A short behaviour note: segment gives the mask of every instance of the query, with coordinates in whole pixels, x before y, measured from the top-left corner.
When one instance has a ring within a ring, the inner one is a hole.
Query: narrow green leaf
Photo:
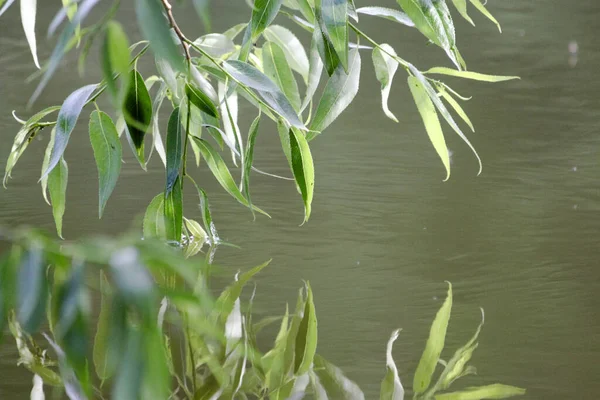
[[[410,76],[408,79],[408,84],[418,109],[423,121],[430,140],[442,161],[447,173],[445,180],[448,180],[450,176],[450,158],[441,126],[434,106],[429,96],[417,78]]]
[[[22,126],[15,137],[11,149],[5,168],[5,174],[3,180],[3,185],[5,188],[9,177],[11,179],[11,173],[17,162],[26,149],[30,142],[40,129],[37,125],[38,122],[46,116],[61,109],[58,105],[44,109],[33,116],[27,121]]]
[[[469,16],[467,10],[467,5],[466,0],[452,0],[453,3],[455,7],[464,19],[468,21],[471,25],[475,26],[474,22],[473,21]]]
[[[112,292],[104,271],[100,271],[100,287],[101,303],[93,349],[93,360],[96,372],[102,383],[111,377],[114,372],[114,365],[109,365],[109,358],[107,354],[110,340],[109,333],[109,329],[111,318],[111,296]]]
[[[314,0],[295,0],[295,4],[296,3],[298,8],[306,20],[311,24],[313,24],[315,19]]]
[[[335,73],[329,80],[326,85],[318,106],[313,120],[310,126],[311,131],[321,132],[329,126],[350,104],[358,93],[361,67],[361,60],[358,49],[353,49],[350,54],[348,75],[343,68],[338,68]]]
[[[157,57],[165,60],[177,71],[184,71],[185,67],[183,60],[183,55],[174,41],[171,32],[169,23],[166,18],[164,12],[164,6],[160,0],[136,0],[135,5],[138,24],[145,39],[149,41],[152,50]]]
[[[181,185],[181,181],[179,176],[177,176],[173,184],[172,190],[167,194],[165,194],[164,213],[166,240],[179,243],[182,238],[183,214],[182,192]]]
[[[346,72],[348,72],[349,65],[348,44],[348,0],[316,0],[316,13],[317,19],[321,27],[323,34],[332,45],[334,50]]]
[[[160,329],[155,325],[145,329],[143,336],[144,364],[142,394],[140,398],[145,399],[168,399],[171,394],[171,379],[170,372],[167,365],[167,359],[165,343],[165,339]]]
[[[248,282],[257,274],[270,264],[270,260],[265,263],[259,265],[244,273],[239,275],[238,279],[231,285],[226,288],[220,295],[215,304],[215,309],[218,310],[218,315],[222,322],[224,323],[227,318],[234,308],[235,302],[240,296],[243,289]]]
[[[447,390],[454,381],[469,372],[468,367],[465,372],[465,366],[470,360],[475,350],[478,346],[477,340],[483,326],[485,318],[483,309],[481,309],[482,319],[476,331],[471,339],[466,344],[456,351],[452,358],[447,363],[436,385],[437,390]]]
[[[520,77],[516,76],[506,76],[490,75],[467,71],[458,71],[453,69],[442,67],[434,67],[425,72],[425,74],[440,74],[481,81],[494,83],[499,82],[511,80],[520,79]]]
[[[56,133],[54,145],[48,167],[41,176],[48,175],[59,163],[67,146],[70,136],[74,128],[82,110],[89,97],[95,89],[97,85],[94,84],[85,86],[71,93],[64,102],[59,112],[56,127]]]
[[[16,313],[17,319],[24,331],[31,334],[37,331],[44,318],[46,308],[48,293],[48,284],[46,276],[46,265],[43,252],[38,246],[34,245],[23,256],[21,265],[18,271],[17,284],[17,296]]]
[[[318,32],[313,34],[310,50],[309,73],[304,101],[301,106],[301,111],[302,113],[313,100],[313,98],[318,88],[324,66],[319,54],[318,47]]]
[[[393,345],[397,339],[400,331],[399,329],[393,332],[387,344],[386,355],[386,375],[381,384],[380,396],[380,400],[404,400],[404,390],[399,377],[398,370],[392,355]]]
[[[209,143],[202,139],[192,137],[192,139],[196,141],[199,146],[202,155],[214,176],[221,185],[228,193],[242,204],[262,214],[269,216],[266,213],[256,206],[250,206],[250,205],[237,186],[229,170],[220,155],[211,147]]]
[[[40,66],[37,55],[37,48],[35,32],[36,17],[37,5],[37,0],[20,0],[20,4],[21,18],[22,24],[25,34],[27,40],[33,57],[34,63],[39,70]]]
[[[467,388],[466,390],[457,392],[438,394],[435,395],[435,400],[472,400],[495,399],[502,399],[511,397],[524,395],[527,390],[517,387],[499,384],[493,384],[488,386]]]
[[[216,58],[220,58],[230,54],[234,53],[236,49],[233,40],[224,34],[216,33],[210,33],[199,38],[194,41],[194,44],[199,47],[211,56]]]
[[[331,76],[335,73],[340,63],[339,57],[335,51],[333,44],[325,34],[322,29],[320,25],[316,25],[313,30],[313,40],[315,41],[318,52],[321,59],[324,65],[328,75]]]
[[[308,372],[313,362],[317,346],[317,321],[312,291],[309,283],[307,283],[307,297],[305,305],[303,317],[298,329],[295,347],[295,364],[294,371],[297,377],[307,372]]]
[[[166,238],[165,217],[165,197],[164,193],[160,193],[153,199],[147,208],[145,214],[143,221],[143,238],[157,238],[162,239]]]
[[[253,6],[251,21],[250,25],[251,29],[251,39],[254,43],[262,33],[273,21],[279,12],[283,0],[255,0]]]
[[[436,92],[425,76],[417,69],[413,65],[409,64],[408,66],[411,73],[416,77],[439,112],[446,121],[459,136],[469,147],[473,152],[478,161],[479,167],[478,175],[482,170],[482,163],[478,153],[452,117],[450,113],[443,103],[438,97]]]
[[[56,133],[56,128],[54,127],[51,132],[50,139],[46,148],[42,165],[41,171],[42,175],[47,168],[50,160],[51,153],[54,146],[55,137]],[[48,197],[47,189],[48,179],[48,175],[41,177],[40,181],[43,195],[44,199],[48,205],[52,205]]]
[[[398,121],[394,114],[389,110],[388,101],[393,79],[398,67],[398,62],[389,55],[390,54],[396,55],[395,51],[389,44],[381,44],[380,46],[373,49],[372,57],[375,70],[378,81],[381,83],[382,99],[382,108],[386,116],[396,122]]]
[[[128,79],[129,64],[131,56],[129,48],[129,43],[126,35],[121,25],[115,21],[111,21],[107,24],[101,51],[102,66],[105,82],[116,103],[118,96],[118,92],[116,84],[115,74],[120,74],[124,79]]]
[[[470,119],[466,113],[457,101],[444,89],[440,86],[440,93],[442,97],[446,100],[455,111],[471,129],[474,133],[474,127]]]
[[[286,59],[292,69],[301,75],[305,83],[308,82],[310,65],[305,49],[300,41],[291,31],[284,27],[279,25],[272,25],[265,30],[264,35],[267,40],[278,44],[285,54]]]
[[[0,0],[0,16],[2,16],[7,9],[13,4],[15,0]]]
[[[166,143],[166,181],[165,196],[168,197],[179,175],[182,164],[183,150],[183,144],[182,125],[180,119],[180,108],[178,107],[173,110],[169,119],[168,123]]]
[[[289,101],[277,85],[258,69],[245,62],[235,60],[227,61],[223,64],[224,69],[239,82],[257,91],[264,100],[275,112],[288,121],[291,125],[301,129],[306,129],[300,118]]]
[[[342,370],[329,362],[319,355],[314,356],[314,373],[318,378],[318,382],[324,391],[325,397],[321,391],[316,391],[316,396],[317,400],[364,400],[365,396],[357,384],[344,375]]]
[[[296,183],[300,189],[304,203],[305,213],[304,222],[308,221],[311,213],[311,207],[314,191],[314,184],[315,178],[313,161],[310,149],[305,134],[293,128],[289,130],[289,138],[292,169]]]
[[[127,125],[127,131],[136,151],[136,156],[141,166],[145,169],[144,140],[145,136],[152,121],[152,102],[143,78],[137,70],[132,70],[130,74],[129,87],[127,90],[123,106],[123,112]]]
[[[215,104],[213,102],[206,94],[199,89],[193,86],[188,83],[186,86],[186,94],[190,100],[193,105],[203,112],[215,118],[219,118],[219,114]]]
[[[53,170],[48,177],[48,186],[53,213],[55,223],[58,236],[63,239],[62,228],[63,216],[65,211],[66,201],[66,192],[68,181],[68,167],[65,160],[61,159],[59,166]]]
[[[266,75],[277,84],[291,104],[294,110],[298,111],[300,108],[301,101],[297,83],[293,75],[290,67],[285,56],[284,52],[280,46],[274,42],[267,42],[262,49],[263,68]]]
[[[449,57],[460,70],[461,65],[455,53],[455,38],[454,27],[448,10],[445,1],[427,0],[397,0],[404,11],[413,22],[418,30],[431,41],[446,51]]]
[[[138,328],[128,327],[127,342],[123,349],[124,353],[116,374],[116,378],[112,388],[112,394],[111,398],[115,400],[128,400],[141,398],[141,388],[143,380],[144,362],[144,353],[142,335]]]
[[[115,125],[110,117],[102,111],[93,111],[90,117],[89,129],[90,141],[93,149],[98,171],[99,183],[99,217],[101,218],[106,204],[116,185],[120,173],[122,156],[122,148]]]
[[[425,392],[431,383],[432,376],[438,363],[440,355],[444,347],[446,333],[450,317],[452,306],[452,285],[448,282],[448,293],[446,299],[436,316],[431,327],[428,340],[414,376],[413,389],[414,393],[419,394]]]
[[[250,207],[253,211],[251,198],[250,193],[250,175],[253,162],[255,142],[259,131],[259,127],[261,115],[259,114],[255,119],[251,125],[249,131],[248,135],[246,152],[245,157],[244,171],[243,176],[244,176],[242,188],[242,192],[246,198]]]
[[[485,16],[491,21],[496,24],[501,34],[502,31],[499,23],[493,16],[485,7],[483,3],[482,4],[480,0],[470,0],[473,5]]]
[[[199,205],[202,212],[202,219],[205,229],[210,236],[211,244],[216,244],[219,240],[219,238],[215,226],[213,222],[207,195],[199,186],[197,186],[196,182],[192,180],[192,181],[198,192],[200,200],[200,204]]]
[[[192,2],[203,23],[205,31],[211,31],[211,25],[210,8],[209,3],[210,5],[210,0],[193,0]]]
[[[361,7],[356,10],[358,14],[362,14],[384,18],[410,27],[414,27],[415,25],[411,19],[404,13],[400,11],[393,9],[384,7],[373,6],[369,7]]]

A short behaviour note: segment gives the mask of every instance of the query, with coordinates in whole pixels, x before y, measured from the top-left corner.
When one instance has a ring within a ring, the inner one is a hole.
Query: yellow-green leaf
[[[317,345],[317,321],[312,291],[309,283],[307,281],[307,298],[305,304],[304,313],[298,329],[295,346],[295,366],[294,371],[296,376],[300,376],[309,371],[315,356]]]
[[[452,307],[452,286],[449,282],[448,293],[445,301],[437,314],[431,327],[429,337],[424,351],[420,360],[414,376],[413,387],[413,391],[417,394],[424,393],[430,385],[432,376],[439,361],[440,355],[444,347],[446,334]]]
[[[296,183],[300,189],[304,203],[305,213],[304,222],[308,221],[311,213],[311,205],[313,200],[315,177],[313,160],[309,146],[304,133],[292,127],[289,131],[289,137],[291,160],[292,169]]]
[[[485,7],[484,4],[482,4],[480,0],[470,0],[473,5],[485,16],[491,21],[496,24],[496,25],[501,33],[502,32],[501,27],[499,23]]]
[[[524,395],[527,391],[521,388],[500,384],[486,385],[488,386],[467,388],[468,389],[462,391],[435,395],[435,400],[473,400],[496,399],[502,399],[511,397]]]
[[[434,106],[429,96],[417,78],[410,76],[408,79],[408,84],[420,114],[423,120],[429,138],[435,149],[442,161],[447,173],[445,180],[449,179],[450,175],[450,158],[441,126]]]
[[[62,238],[62,228],[63,216],[65,211],[66,201],[66,192],[68,181],[68,165],[62,157],[58,167],[52,170],[48,177],[48,186],[53,213],[56,228],[58,236]]]
[[[491,75],[468,71],[460,71],[444,67],[434,67],[425,72],[425,74],[440,74],[481,81],[490,82],[494,83],[499,82],[511,80],[520,79],[520,77],[516,76],[507,76]]]

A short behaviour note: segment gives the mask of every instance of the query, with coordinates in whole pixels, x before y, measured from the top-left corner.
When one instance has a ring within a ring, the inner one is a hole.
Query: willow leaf
[[[110,378],[114,372],[115,365],[111,365],[107,356],[108,346],[110,340],[109,335],[109,325],[111,321],[111,290],[108,281],[104,272],[100,270],[100,287],[101,303],[93,349],[93,360],[96,372],[101,381],[103,382]]]
[[[295,363],[294,372],[297,377],[309,371],[315,356],[317,345],[317,321],[312,291],[309,283],[307,283],[307,298],[305,304],[303,316],[298,329],[295,346]]]
[[[314,373],[318,378],[319,383],[325,393],[324,397],[321,392],[317,392],[317,400],[332,400],[336,399],[343,400],[364,400],[365,396],[357,384],[344,375],[343,371],[317,354],[314,359]]]
[[[34,62],[37,68],[40,69],[40,65],[38,60],[37,51],[37,45],[35,32],[36,18],[37,4],[37,0],[20,0],[21,19],[26,38],[30,48]]]
[[[101,63],[105,81],[115,103],[117,103],[119,97],[114,74],[118,72],[126,81],[125,87],[128,87],[127,83],[129,67],[130,57],[129,43],[126,35],[121,25],[114,21],[110,21],[107,25],[101,52],[102,59]]]
[[[464,19],[468,21],[471,25],[475,26],[474,22],[473,21],[468,14],[467,9],[467,5],[466,0],[452,0],[453,3],[458,12],[459,12]]]
[[[278,44],[285,54],[287,61],[292,69],[301,75],[305,83],[307,83],[309,78],[309,71],[311,66],[304,47],[300,41],[291,31],[284,27],[279,25],[272,25],[265,30],[264,35],[267,40]]]
[[[487,386],[467,388],[466,390],[455,392],[439,394],[435,395],[435,400],[472,400],[495,399],[502,399],[511,397],[524,395],[527,391],[521,388],[500,384],[493,384]]]
[[[291,159],[292,169],[296,183],[300,189],[304,203],[305,214],[304,218],[304,222],[308,221],[311,213],[311,206],[313,198],[314,190],[315,177],[313,160],[309,146],[304,133],[293,128],[289,130],[289,139]]]
[[[497,26],[499,31],[502,32],[501,27],[499,23],[493,16],[485,7],[483,3],[482,4],[480,0],[470,0],[473,5],[485,16]]]
[[[442,67],[434,67],[425,72],[425,74],[439,74],[457,77],[474,80],[494,83],[518,79],[521,77],[515,76],[509,76],[491,75],[468,71],[458,71],[453,69]]]
[[[166,181],[165,196],[169,196],[174,186],[179,175],[182,164],[183,147],[182,126],[180,119],[180,108],[175,108],[171,114],[168,123],[166,143]]]
[[[254,149],[256,140],[259,130],[260,121],[261,115],[259,114],[255,119],[251,125],[249,130],[246,149],[244,170],[243,177],[242,192],[246,198],[250,207],[253,211],[251,198],[250,193],[250,174],[253,162],[254,154]]]
[[[251,29],[251,39],[254,43],[263,32],[273,21],[277,15],[284,0],[255,0],[253,6],[251,21],[250,25]]]
[[[373,49],[372,56],[374,66],[377,78],[381,84],[382,98],[382,108],[386,116],[396,122],[398,122],[398,120],[393,113],[389,110],[388,101],[393,79],[398,67],[398,62],[389,55],[390,54],[396,55],[395,51],[389,44],[381,44],[380,46]]]
[[[135,149],[135,154],[141,166],[145,169],[144,139],[152,121],[152,101],[145,84],[144,80],[138,71],[132,70],[130,74],[129,87],[126,93],[123,108],[123,112],[127,125],[127,130],[132,143]]]
[[[418,364],[414,377],[413,386],[413,390],[415,394],[425,393],[431,382],[432,376],[439,361],[440,355],[444,347],[446,334],[452,307],[452,286],[449,282],[448,293],[446,299],[437,314],[431,327],[429,337],[427,341],[425,349]]]
[[[313,120],[310,126],[311,131],[321,132],[329,126],[350,104],[358,93],[361,67],[361,60],[358,49],[353,49],[350,54],[348,75],[340,66],[329,80],[326,85],[318,106]]]
[[[202,155],[214,176],[220,184],[228,193],[242,204],[262,214],[269,216],[266,213],[256,206],[250,206],[250,205],[237,186],[229,170],[220,155],[205,140],[194,137],[191,138],[196,141],[199,146]]]
[[[62,158],[59,164],[48,176],[48,186],[55,224],[58,236],[63,239],[62,228],[63,216],[65,211],[66,201],[66,192],[68,181],[68,167],[65,160]]]
[[[392,352],[394,343],[397,339],[400,331],[399,329],[393,332],[387,344],[386,355],[386,374],[384,379],[381,384],[380,396],[380,400],[404,400],[404,389],[400,380],[397,367],[393,358]]]
[[[313,37],[311,42],[310,51],[309,73],[306,91],[304,100],[301,106],[301,112],[303,112],[306,108],[312,102],[319,85],[324,66],[320,58],[317,46],[318,37],[314,36],[320,34],[317,32],[313,33]]]
[[[470,119],[459,103],[447,92],[442,88],[440,88],[440,94],[463,120],[470,128],[474,133],[474,127]]]
[[[89,97],[95,89],[97,85],[94,84],[85,86],[71,93],[64,102],[59,112],[56,127],[56,135],[54,145],[48,166],[42,176],[48,175],[59,163],[67,146],[70,136],[75,126],[81,112]]]
[[[164,219],[166,240],[179,243],[182,238],[183,216],[183,207],[182,196],[181,181],[179,176],[177,176],[169,193],[165,193],[164,208]]]
[[[166,233],[164,212],[165,196],[163,192],[155,196],[146,210],[143,221],[143,238],[154,238],[163,239],[166,237]]]
[[[90,140],[93,150],[99,177],[99,217],[101,218],[106,204],[116,185],[121,170],[122,148],[115,125],[110,117],[102,111],[94,111],[90,117],[89,130]]]
[[[379,17],[383,18],[411,27],[415,26],[414,22],[404,13],[395,9],[385,7],[371,6],[366,7],[361,7],[356,10],[358,14],[362,14],[366,15]]]
[[[316,2],[316,11],[317,19],[321,26],[322,31],[327,40],[332,44],[333,48],[346,72],[348,72],[349,61],[348,46],[348,0],[320,0]]]
[[[263,70],[267,76],[277,84],[296,111],[300,109],[301,100],[296,80],[295,80],[282,48],[274,42],[267,42],[262,49]]]

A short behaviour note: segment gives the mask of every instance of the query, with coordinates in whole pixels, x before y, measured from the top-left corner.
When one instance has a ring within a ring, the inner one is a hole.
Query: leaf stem
[[[172,10],[172,6],[168,0],[161,0],[164,7],[170,24],[173,29],[178,37],[184,50],[185,56],[189,63],[191,60],[191,56],[189,48],[188,39],[187,39],[178,25],[173,15]]]
[[[356,34],[362,37],[369,42],[374,46],[394,59],[406,69],[408,70],[410,64],[405,60],[394,54],[389,52],[378,43],[361,30],[356,26],[349,22],[349,26],[354,30]]]

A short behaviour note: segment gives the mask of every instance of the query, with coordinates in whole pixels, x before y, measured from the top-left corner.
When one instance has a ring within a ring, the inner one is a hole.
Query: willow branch
[[[189,49],[188,40],[179,27],[173,15],[172,10],[172,6],[168,0],[161,0],[164,7],[170,24],[179,39],[184,50],[185,56],[188,61],[191,61],[191,55]]]

